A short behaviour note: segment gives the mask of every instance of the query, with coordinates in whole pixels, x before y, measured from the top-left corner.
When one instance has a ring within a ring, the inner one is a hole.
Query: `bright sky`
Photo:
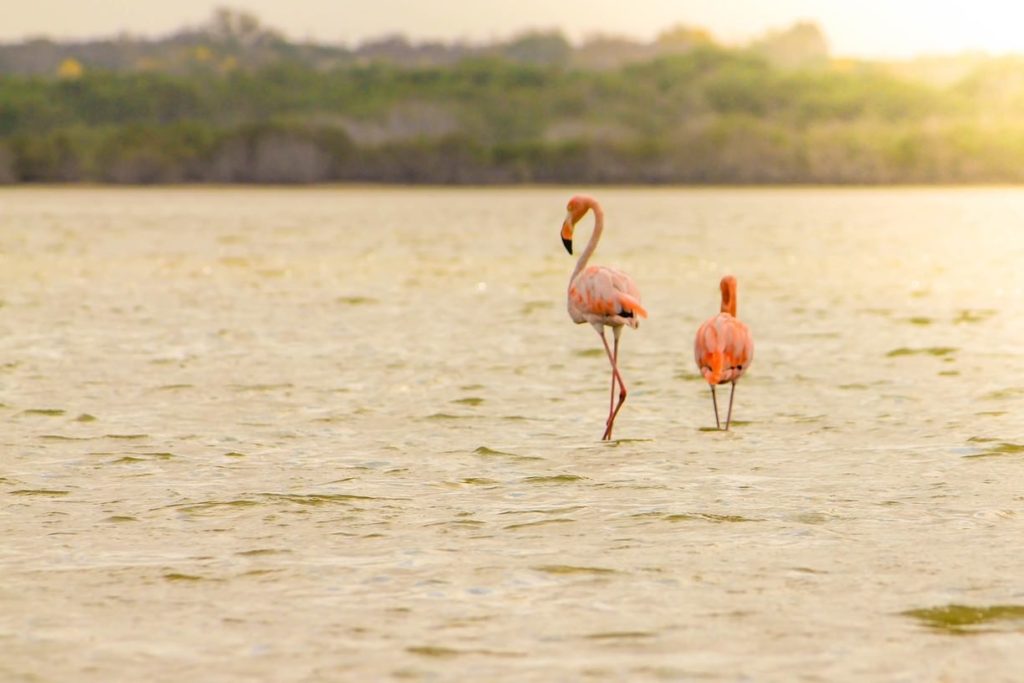
[[[560,28],[574,41],[594,33],[616,34],[648,40],[665,28],[678,23],[706,27],[723,42],[742,42],[765,31],[806,19],[817,21],[830,39],[834,54],[842,56],[896,57],[975,50],[1024,53],[1024,0],[473,0],[5,0],[0,25],[0,42],[34,36],[73,38],[108,36],[122,32],[151,36],[169,33],[185,24],[201,24],[218,5],[255,13],[266,25],[282,30],[288,37],[351,45],[386,34],[402,33],[414,39],[468,40],[475,42],[506,37],[526,29]]]

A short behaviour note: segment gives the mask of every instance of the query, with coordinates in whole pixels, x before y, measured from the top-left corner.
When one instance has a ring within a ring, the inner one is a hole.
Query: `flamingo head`
[[[571,198],[567,205],[567,212],[561,230],[561,236],[563,244],[570,255],[572,254],[572,240],[575,225],[588,211],[592,202],[591,198],[582,195],[578,195]]]
[[[721,279],[720,286],[722,298],[721,308],[721,312],[728,313],[735,317],[737,306],[737,282],[735,277],[731,275],[726,275]]]

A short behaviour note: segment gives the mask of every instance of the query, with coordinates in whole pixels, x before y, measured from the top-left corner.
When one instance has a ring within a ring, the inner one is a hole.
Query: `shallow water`
[[[571,325],[563,302],[572,261],[558,239],[567,189],[349,189],[0,189],[0,679],[7,681],[446,680],[1021,680],[1024,676],[1024,348],[1024,191],[1015,189],[744,190],[602,189],[609,224],[594,262],[620,266],[636,279],[652,317],[624,335],[620,366],[631,391],[610,444],[599,442],[608,403],[608,366],[592,328]],[[757,340],[754,366],[736,390],[735,429],[716,433],[709,394],[692,365],[692,334],[717,308],[717,279],[728,271],[739,279],[739,311]]]

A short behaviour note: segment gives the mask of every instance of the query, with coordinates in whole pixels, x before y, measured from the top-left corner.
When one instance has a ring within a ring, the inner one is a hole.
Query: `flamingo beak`
[[[561,236],[562,242],[569,254],[572,255],[572,240],[574,228],[574,223],[572,213],[567,212],[566,217],[563,223],[561,231]]]

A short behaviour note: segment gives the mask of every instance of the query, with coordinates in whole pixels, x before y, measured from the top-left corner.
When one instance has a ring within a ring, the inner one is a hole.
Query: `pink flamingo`
[[[569,316],[577,325],[589,321],[600,336],[612,367],[610,408],[602,440],[610,440],[615,419],[628,394],[617,365],[619,341],[623,325],[638,328],[638,317],[647,318],[647,312],[641,304],[639,291],[632,279],[624,273],[604,266],[586,266],[601,236],[604,225],[604,213],[599,203],[592,197],[579,195],[569,200],[560,236],[567,251],[572,255],[572,239],[575,226],[589,210],[593,210],[595,218],[593,233],[586,248],[580,256],[569,281],[567,300]],[[609,347],[604,330],[605,326],[613,327],[614,351]],[[615,403],[616,383],[619,388],[619,400]]]
[[[694,347],[694,356],[699,369],[711,388],[717,428],[721,429],[714,386],[728,382],[732,384],[725,431],[729,429],[736,381],[745,373],[753,359],[754,347],[752,336],[747,326],[736,318],[737,304],[737,281],[732,275],[726,275],[720,282],[722,300],[720,313],[704,322],[697,331]]]

